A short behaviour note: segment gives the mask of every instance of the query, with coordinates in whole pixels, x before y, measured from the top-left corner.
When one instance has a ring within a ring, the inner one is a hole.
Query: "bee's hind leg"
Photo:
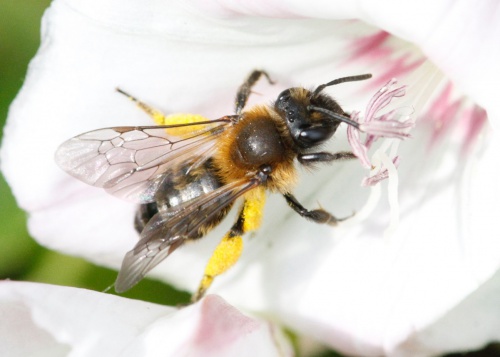
[[[154,120],[157,125],[173,126],[187,124],[194,124],[200,122],[206,122],[210,120],[200,115],[185,113],[179,113],[167,115],[143,102],[119,88],[116,88],[117,91],[125,96],[137,105],[137,107],[146,113]],[[184,137],[189,137],[194,131],[203,129],[200,127],[192,126],[190,127],[184,127],[170,128],[166,129],[167,133],[175,136]]]
[[[193,303],[201,299],[211,285],[215,277],[225,272],[229,269],[236,263],[240,256],[243,248],[243,242],[242,235],[247,232],[257,229],[260,225],[265,198],[265,190],[261,187],[257,187],[245,195],[245,200],[235,223],[217,246],[206,266],[203,277],[196,292],[191,299]]]
[[[139,109],[140,109],[153,118],[154,121],[159,125],[164,125],[168,123],[165,123],[165,115],[160,111],[152,107],[133,96],[123,90],[119,88],[116,88],[116,91],[123,95],[136,104]]]
[[[235,106],[235,113],[239,115],[244,108],[249,97],[251,92],[251,89],[260,78],[263,74],[265,76],[270,84],[274,84],[267,72],[260,70],[254,70],[248,77],[244,83],[239,87],[236,97]]]

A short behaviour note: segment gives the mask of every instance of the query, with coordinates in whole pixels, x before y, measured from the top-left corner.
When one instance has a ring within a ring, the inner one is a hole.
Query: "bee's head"
[[[345,82],[363,80],[370,78],[370,74],[364,75],[347,77],[341,78],[319,86],[314,91],[310,91],[304,88],[289,88],[280,93],[274,105],[275,109],[280,113],[285,120],[289,131],[295,144],[302,149],[310,148],[320,144],[331,138],[334,133],[341,122],[345,122],[351,125],[358,125],[349,119],[349,115],[345,113],[337,102],[326,94],[320,93],[325,87]]]

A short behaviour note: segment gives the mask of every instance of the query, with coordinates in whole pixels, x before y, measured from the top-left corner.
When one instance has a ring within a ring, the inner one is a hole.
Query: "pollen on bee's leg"
[[[241,236],[234,236],[228,233],[222,240],[216,248],[209,261],[205,269],[204,275],[196,293],[193,296],[192,301],[195,302],[202,298],[206,291],[212,283],[215,277],[223,273],[233,266],[236,263],[240,256],[243,248],[243,240]]]
[[[157,125],[170,125],[189,124],[208,121],[208,119],[200,115],[194,114],[184,113],[165,115],[160,111],[143,102],[142,101],[119,88],[115,88],[119,93],[125,96],[130,100],[135,103],[138,108],[139,108],[151,117]],[[192,133],[198,130],[204,129],[205,127],[200,125],[200,127],[192,126],[173,128],[166,129],[167,133],[171,135],[182,137]]]
[[[243,241],[241,236],[234,236],[226,235],[219,244],[216,248],[206,267],[205,271],[205,275],[214,277],[223,273],[233,266],[239,258],[241,254],[243,247]]]
[[[245,202],[243,212],[244,221],[243,222],[243,232],[247,232],[255,230],[261,225],[263,211],[266,199],[265,190],[263,187],[259,187],[253,190],[252,190],[245,195]]]
[[[164,116],[162,115],[155,118],[154,116],[153,118],[158,125],[171,125],[188,124],[192,124],[200,122],[206,122],[210,120],[198,114],[181,113]],[[171,135],[181,137],[188,136],[186,135],[192,136],[194,132],[201,130],[206,129],[206,126],[202,125],[191,125],[165,129],[166,132]]]

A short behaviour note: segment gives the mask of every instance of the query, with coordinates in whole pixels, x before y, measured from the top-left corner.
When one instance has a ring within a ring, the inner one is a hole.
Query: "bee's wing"
[[[164,126],[126,127],[118,127],[101,129],[85,133],[75,137],[63,143],[58,149],[55,156],[56,162],[62,169],[85,183],[102,188],[114,195],[138,203],[148,203],[154,201],[154,195],[161,182],[161,174],[175,165],[184,162],[192,157],[197,157],[197,162],[211,154],[216,138],[227,128],[231,121],[225,117],[217,120],[205,122],[199,122],[191,124],[198,129],[192,136],[180,138],[168,134],[168,129],[179,127],[190,126],[185,124]]]
[[[214,217],[223,209],[229,205],[240,196],[261,184],[261,179],[255,178],[246,178],[224,186],[190,201],[169,211],[155,214],[141,233],[141,239],[134,248],[126,254],[120,271],[115,284],[115,290],[120,293],[129,289],[142,279],[146,274],[188,239],[196,237],[199,228]]]

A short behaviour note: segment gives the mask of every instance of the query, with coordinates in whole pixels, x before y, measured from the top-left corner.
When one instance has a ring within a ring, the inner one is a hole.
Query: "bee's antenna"
[[[361,75],[351,76],[339,78],[325,84],[323,84],[317,87],[314,91],[312,95],[312,98],[316,96],[326,87],[342,83],[349,82],[365,80],[370,78],[373,76],[370,74],[363,74]]]
[[[359,123],[356,122],[352,120],[348,117],[323,108],[311,105],[309,105],[308,107],[307,105],[307,110],[311,110],[323,113],[325,114],[331,118],[347,124],[359,129]]]

